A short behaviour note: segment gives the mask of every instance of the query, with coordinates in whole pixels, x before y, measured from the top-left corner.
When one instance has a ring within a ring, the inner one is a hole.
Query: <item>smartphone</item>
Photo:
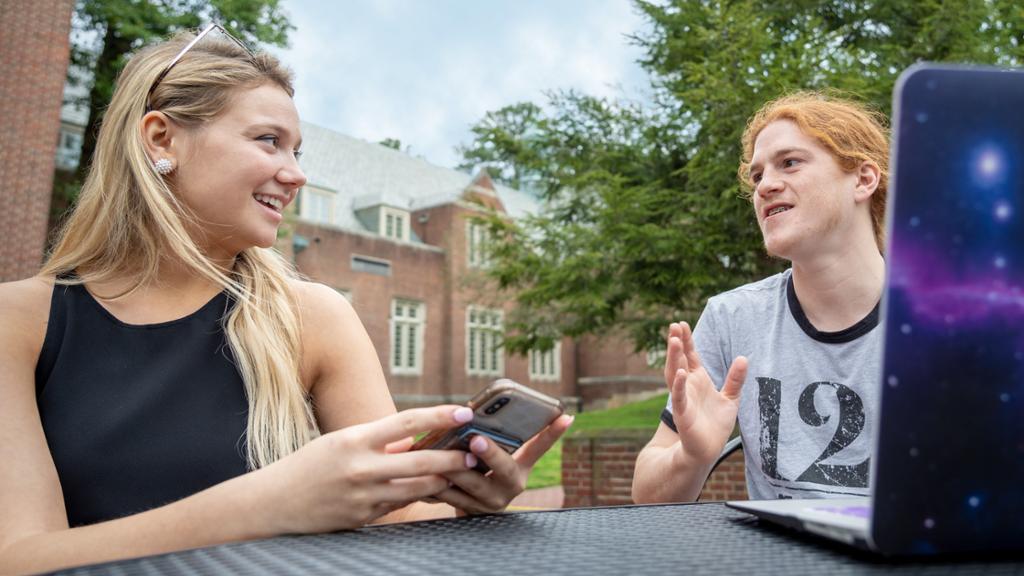
[[[411,449],[456,449],[468,451],[471,438],[476,435],[486,436],[510,454],[546,427],[565,411],[561,401],[508,379],[499,379],[489,385],[468,401],[467,406],[474,411],[473,421],[454,429],[435,431],[428,434],[415,443]],[[476,469],[486,473],[487,468],[481,460]]]

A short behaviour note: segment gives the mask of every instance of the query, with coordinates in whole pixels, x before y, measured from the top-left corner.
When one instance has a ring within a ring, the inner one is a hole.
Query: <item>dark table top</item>
[[[73,569],[60,573],[80,575],[104,574],[143,575],[182,574],[238,574],[309,575],[364,574],[368,575],[443,574],[579,574],[592,575],[647,574],[654,575],[679,574],[812,575],[819,576],[903,573],[926,574],[1024,574],[1024,557],[1000,560],[973,559],[952,561],[892,561],[779,528],[765,526],[750,516],[715,503],[558,510],[473,517],[364,528],[356,531],[307,536],[294,536],[225,545]]]

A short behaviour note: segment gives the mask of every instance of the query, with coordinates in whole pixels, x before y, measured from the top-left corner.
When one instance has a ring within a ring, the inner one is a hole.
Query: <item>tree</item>
[[[797,89],[837,89],[887,113],[893,84],[900,71],[919,60],[1019,65],[1024,59],[1024,11],[1015,0],[967,0],[953,4],[923,0],[679,0],[658,3],[635,0],[650,28],[632,37],[646,51],[641,63],[649,73],[653,95],[649,104],[602,100],[575,93],[551,93],[545,107],[524,102],[488,114],[473,129],[474,141],[460,148],[464,167],[484,164],[498,181],[517,187],[526,173],[537,179],[545,206],[542,214],[515,223],[493,216],[486,220],[495,236],[489,277],[514,296],[518,307],[507,323],[506,347],[517,352],[551,345],[557,338],[626,329],[638,350],[659,347],[666,322],[675,319],[694,320],[709,296],[781,269],[784,263],[767,258],[750,204],[742,195],[736,173],[740,152],[740,137],[748,117],[767,100]]]
[[[391,138],[389,137],[377,143],[380,145],[394,150],[401,151],[402,147],[401,139]]]
[[[474,138],[473,145],[468,147],[458,146],[456,151],[464,157],[458,168],[464,170],[470,170],[479,165],[485,166],[491,177],[518,189],[527,188],[527,175],[524,171],[532,173],[532,169],[538,164],[540,149],[533,140],[545,130],[541,107],[531,103],[520,103],[487,113],[482,121],[471,128]]]
[[[90,85],[88,93],[79,103],[90,111],[84,135],[78,171],[71,185],[63,184],[57,194],[76,194],[92,157],[103,112],[109,103],[113,93],[115,81],[133,51],[183,29],[196,28],[206,21],[218,22],[248,45],[254,46],[259,42],[281,46],[286,45],[288,31],[292,28],[281,8],[279,0],[153,0],[142,2],[127,2],[123,0],[77,0],[72,21],[71,64],[68,75],[69,82]],[[74,198],[56,198],[60,204]]]

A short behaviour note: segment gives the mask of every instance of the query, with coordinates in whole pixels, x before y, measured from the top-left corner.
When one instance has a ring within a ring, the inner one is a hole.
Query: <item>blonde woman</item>
[[[354,528],[372,522],[401,520],[501,510],[523,488],[530,468],[572,422],[563,416],[512,458],[483,437],[473,440],[472,451],[406,451],[414,434],[470,421],[470,410],[448,405],[396,413],[375,350],[348,302],[325,286],[297,280],[272,247],[285,208],[306,180],[297,162],[301,139],[289,72],[268,54],[254,54],[216,25],[195,36],[184,34],[138,53],[123,71],[99,135],[95,157],[79,201],[40,275],[0,287],[0,573],[30,572],[261,537]],[[472,469],[479,458],[493,470],[487,477]],[[420,504],[420,499],[438,500],[451,506]]]

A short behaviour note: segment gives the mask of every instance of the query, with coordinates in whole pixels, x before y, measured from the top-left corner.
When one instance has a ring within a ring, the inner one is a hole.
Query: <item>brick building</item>
[[[0,202],[5,207],[0,213],[0,282],[26,278],[37,272],[42,260],[48,220],[63,89],[69,57],[69,35],[73,2],[69,0],[4,0],[0,5],[0,93]]]
[[[486,264],[486,234],[470,217],[491,208],[516,219],[541,209],[537,201],[528,194],[496,184],[483,171],[475,176],[436,166],[393,149],[362,141],[304,122],[302,166],[309,180],[299,195],[295,217],[280,246],[302,274],[335,288],[351,300],[375,345],[396,402],[402,407],[450,401],[462,402],[496,377],[508,377],[565,400],[570,407],[590,409],[628,402],[663,390],[662,378],[643,355],[629,354],[621,338],[563,340],[551,352],[531,351],[526,357],[504,354],[499,345],[505,317],[512,309],[508,299],[490,289],[481,274]]]

